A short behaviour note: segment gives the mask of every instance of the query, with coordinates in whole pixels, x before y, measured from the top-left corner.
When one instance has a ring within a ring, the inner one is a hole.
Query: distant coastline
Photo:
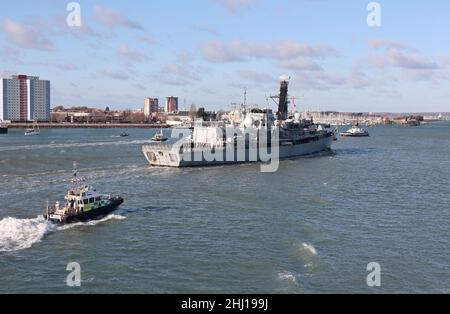
[[[117,123],[113,123],[109,124],[103,123],[38,123],[39,127],[45,129],[57,128],[62,129],[62,128],[69,129],[81,129],[85,128],[98,129],[117,129],[122,128],[149,129],[170,128],[170,126],[165,124],[139,124]],[[8,128],[13,129],[24,129],[30,127],[31,123],[12,123],[8,124]]]

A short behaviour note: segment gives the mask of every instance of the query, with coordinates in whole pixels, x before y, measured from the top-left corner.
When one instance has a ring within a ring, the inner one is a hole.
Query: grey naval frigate
[[[283,75],[280,79],[281,83],[280,94],[271,98],[278,100],[278,111],[275,115],[271,109],[247,109],[245,105],[233,112],[234,116],[241,116],[237,123],[233,121],[227,123],[223,122],[197,122],[187,128],[176,128],[172,130],[172,138],[165,143],[155,142],[143,146],[143,152],[147,160],[152,166],[173,167],[185,167],[208,166],[255,162],[270,162],[276,159],[288,159],[331,151],[332,144],[337,138],[337,131],[325,128],[321,125],[315,124],[311,119],[305,118],[299,113],[288,113],[289,101],[288,90],[290,78]]]

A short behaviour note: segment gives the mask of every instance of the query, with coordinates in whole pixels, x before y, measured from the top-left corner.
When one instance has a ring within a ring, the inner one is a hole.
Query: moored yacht
[[[40,130],[39,126],[37,122],[35,122],[34,121],[33,126],[34,127],[26,129],[25,133],[23,134],[26,136],[31,136],[40,135]]]

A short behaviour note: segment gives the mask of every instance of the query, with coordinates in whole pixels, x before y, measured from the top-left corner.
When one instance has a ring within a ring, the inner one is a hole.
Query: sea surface
[[[371,138],[341,139],[334,144],[334,154],[283,161],[277,173],[261,173],[259,164],[187,169],[151,168],[140,150],[149,140],[157,130],[115,129],[44,129],[39,137],[25,137],[22,130],[11,130],[9,135],[0,135],[0,293],[330,293],[450,293],[450,123],[437,123],[414,128],[387,126],[370,128]],[[118,211],[100,221],[66,227],[53,227],[40,218],[48,201],[63,200],[70,182],[73,161],[78,162],[80,173],[101,192],[122,194],[126,201]],[[367,287],[367,265],[373,261],[381,265],[381,287]],[[67,264],[77,262],[81,267],[81,287],[66,286]],[[131,134],[128,138],[118,137],[123,131]]]

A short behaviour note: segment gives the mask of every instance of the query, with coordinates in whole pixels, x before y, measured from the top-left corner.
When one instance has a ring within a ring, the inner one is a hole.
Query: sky
[[[290,93],[298,110],[323,110],[365,112],[450,112],[450,42],[448,38],[450,27],[450,2],[445,0],[416,1],[396,0],[380,0],[380,26],[369,26],[368,15],[377,13],[368,9],[369,0],[181,0],[147,1],[92,0],[80,1],[81,27],[68,26],[68,0],[17,0],[2,2],[0,13],[0,78],[16,74],[28,74],[50,80],[52,87],[52,105],[106,107],[121,109],[143,107],[144,97],[158,97],[161,103],[166,96],[179,96],[181,109],[189,109],[191,104],[211,110],[230,109],[232,103],[241,103],[246,88],[248,103],[272,108],[276,105],[266,97],[279,93],[279,75],[290,75]]]

